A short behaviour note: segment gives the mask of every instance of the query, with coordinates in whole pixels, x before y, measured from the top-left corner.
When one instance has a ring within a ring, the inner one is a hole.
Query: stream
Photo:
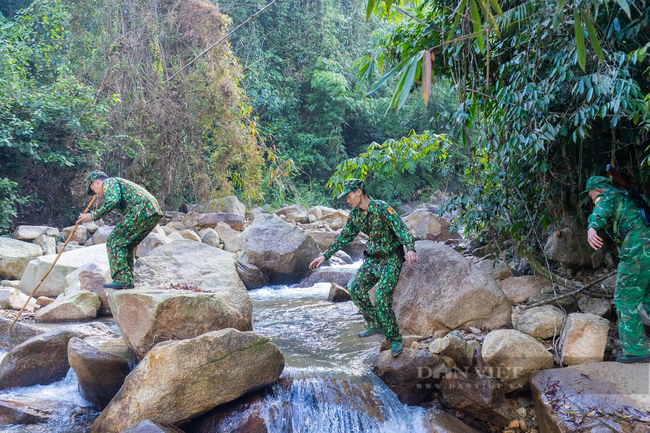
[[[365,328],[364,322],[353,302],[333,303],[327,301],[330,283],[319,283],[307,288],[280,286],[269,286],[249,291],[253,304],[253,330],[270,338],[283,351],[286,365],[280,381],[266,394],[259,415],[270,432],[351,433],[349,432],[424,433],[425,409],[402,405],[393,392],[371,372],[372,358],[377,355],[383,336],[359,339],[356,334]],[[64,380],[50,385],[11,389],[0,392],[0,399],[20,399],[49,400],[57,409],[57,418],[44,425],[21,426],[1,426],[0,432],[46,432],[59,433],[88,432],[93,419],[100,414],[79,395],[75,373],[71,369]],[[228,430],[217,429],[214,433]],[[7,352],[0,352],[0,358]]]

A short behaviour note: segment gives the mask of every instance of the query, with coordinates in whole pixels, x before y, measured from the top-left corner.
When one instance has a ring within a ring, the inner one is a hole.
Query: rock
[[[7,287],[16,288],[16,290],[19,286],[20,280],[1,280],[0,283],[0,287]]]
[[[192,228],[196,230],[200,230],[206,228],[215,228],[219,222],[225,223],[235,230],[239,230],[243,229],[244,223],[242,218],[238,215],[225,213],[205,213],[203,214],[194,212],[190,212],[183,218],[182,223],[188,228]]]
[[[424,422],[424,426],[427,433],[480,433],[479,431],[472,428],[454,416],[441,411],[437,409],[430,409],[425,416]]]
[[[429,351],[434,354],[442,354],[444,350],[448,347],[450,343],[450,339],[446,335],[444,338],[436,339],[433,340],[429,346]]]
[[[68,358],[71,368],[75,371],[79,384],[79,391],[83,398],[102,407],[106,406],[119,390],[123,384],[126,377],[137,363],[137,358],[134,352],[130,350],[121,338],[102,336],[92,336],[81,339],[77,337],[70,339],[68,346]]]
[[[16,227],[16,228],[12,234],[12,238],[16,240],[27,241],[31,241],[35,239],[41,235],[46,235],[47,231],[50,227],[44,226],[37,226],[21,225]]]
[[[99,229],[99,225],[94,221],[90,221],[92,222],[86,223],[81,224],[87,229],[88,233],[92,235],[93,234]]]
[[[4,309],[19,310],[24,306],[28,299],[28,296],[24,294],[17,289],[9,287],[0,287],[0,309]],[[36,303],[32,298],[25,308],[25,311],[32,312],[34,311]]]
[[[86,291],[95,293],[99,298],[101,305],[97,313],[99,315],[112,315],[108,301],[108,294],[111,290],[102,286],[102,284],[113,281],[110,277],[110,270],[106,270],[99,267],[92,263],[87,263],[81,267],[66,276],[66,287],[62,296],[69,297],[80,291]]]
[[[612,362],[585,364],[565,368],[541,371],[533,374],[530,383],[535,409],[535,415],[539,423],[539,431],[544,432],[583,432],[587,433],[614,432],[650,432],[647,414],[650,413],[650,400],[648,396],[649,373],[647,363],[627,364]]]
[[[269,413],[266,410],[265,397],[273,394],[267,390],[262,390],[254,393],[249,393],[231,402],[219,406],[195,418],[189,423],[183,426],[188,432],[197,433],[211,433],[216,432],[241,433],[269,433],[269,429],[264,418],[267,412],[272,423],[278,418],[282,417],[284,410],[280,409],[279,414]],[[280,383],[286,380],[280,379]]]
[[[335,220],[331,222],[330,227],[332,230],[337,231],[341,229],[344,226],[345,222],[340,218],[336,218]]]
[[[296,287],[311,287],[318,283],[328,283],[337,284],[343,287],[348,287],[349,283],[356,273],[357,269],[351,268],[322,266],[307,273],[305,277]]]
[[[349,291],[336,283],[332,283],[330,287],[330,291],[328,297],[328,301],[333,302],[346,302],[352,300]]]
[[[474,365],[474,361],[477,351],[480,347],[480,343],[475,340],[466,340],[459,336],[453,334],[449,334],[445,337],[449,343],[443,352],[444,355],[450,357],[454,360],[458,367],[466,370],[471,368]]]
[[[404,348],[411,348],[414,344],[418,344],[424,337],[417,335],[407,335],[403,337],[402,342]],[[384,340],[381,344],[380,348],[380,352],[386,351],[390,350],[390,342],[388,339],[384,339]]]
[[[540,293],[544,288],[551,287],[550,282],[543,277],[530,275],[518,277],[511,277],[498,282],[503,291],[514,304],[519,304],[525,302],[531,297]]]
[[[0,237],[0,277],[11,279],[20,279],[24,272],[30,261],[37,258],[43,254],[43,250],[38,245],[4,237]]]
[[[597,362],[602,362],[605,350],[609,328],[609,321],[593,314],[573,313],[567,317],[565,326],[560,339],[560,358],[562,363],[566,365],[573,365]]]
[[[55,301],[54,299],[42,296],[40,297],[39,297],[35,300],[36,304],[44,307],[48,305],[49,305]]]
[[[85,246],[91,246],[95,244],[92,238],[93,237],[91,237],[86,240],[86,242],[82,245]]]
[[[562,263],[567,267],[586,266],[591,266],[591,255],[590,248],[579,248],[578,245],[582,242],[574,236],[570,228],[564,228],[566,229],[558,230],[551,234],[547,240],[544,250],[545,255],[552,260]]]
[[[324,232],[312,230],[308,230],[307,232],[317,244],[319,248],[320,252],[323,252],[336,240],[337,234],[333,232]]]
[[[462,239],[458,233],[450,234],[449,229],[450,225],[449,221],[444,218],[430,212],[423,210],[413,212],[406,218],[406,222],[412,229],[415,235],[420,239],[425,239],[429,233],[435,236],[436,241],[444,242],[450,239]]]
[[[322,216],[316,218],[317,221],[321,221],[327,225],[331,226],[337,219],[340,219],[343,226],[347,221],[349,213],[348,211],[344,211],[339,209],[332,212],[324,210],[328,208],[321,207],[322,212]]]
[[[430,335],[439,330],[465,329],[470,326],[486,329],[500,328],[510,322],[511,304],[494,280],[483,273],[450,247],[431,241],[418,241],[415,246],[420,260],[412,266],[404,265],[393,297],[393,306],[401,332],[405,334]]]
[[[53,303],[43,308],[36,313],[35,322],[44,322],[48,323],[63,322],[82,321],[95,318],[101,305],[101,301],[96,293],[85,291],[80,291],[70,296],[64,296],[59,298]]]
[[[57,381],[65,377],[70,367],[68,362],[67,349],[69,340],[74,337],[84,338],[93,335],[109,335],[113,332],[105,325],[101,323],[91,323],[82,325],[63,326],[40,335],[35,336],[25,341],[11,350],[0,362],[0,390],[15,387],[25,387],[39,384],[46,385]]]
[[[251,332],[240,332],[231,328],[204,334],[192,339],[165,343],[153,348],[127,378],[122,388],[95,422],[91,431],[95,433],[118,433],[128,426],[145,419],[155,419],[160,422],[174,424],[189,420],[221,404],[234,400],[248,392],[260,389],[277,381],[284,367],[284,358],[280,350],[267,338]]]
[[[275,215],[266,215],[262,214],[256,216],[252,224],[242,234],[244,246],[241,256],[242,261],[256,266],[268,277],[271,284],[289,284],[298,282],[307,271],[310,262],[319,255],[319,250],[315,241],[308,235],[300,229],[285,222]]]
[[[240,278],[247,289],[250,290],[257,288],[262,287],[268,284],[269,280],[262,272],[259,268],[250,264],[237,259],[237,272]]]
[[[530,336],[515,330],[504,329],[490,332],[485,338],[482,348],[482,355],[484,372],[500,381],[504,385],[506,393],[528,389],[528,381],[532,372],[539,370],[552,368],[554,364],[553,356],[542,343]]]
[[[209,211],[220,213],[233,214],[239,216],[240,218],[244,218],[246,211],[246,206],[235,196],[233,195],[213,200],[208,207]]]
[[[137,261],[135,272],[135,289],[130,290],[110,291],[109,302],[116,322],[126,342],[141,359],[156,343],[166,340],[193,338],[204,333],[225,328],[233,328],[245,331],[252,329],[252,303],[244,285],[237,274],[235,255],[199,242],[181,240],[160,247]],[[185,286],[195,290],[169,289],[173,285]]]
[[[323,206],[316,206],[309,209],[308,213],[315,216],[316,219],[321,218],[324,216],[330,215],[336,213],[336,209],[331,208]]]
[[[170,425],[161,423],[148,419],[147,419],[132,425],[119,433],[184,433],[181,429]]]
[[[202,242],[212,247],[219,248],[221,241],[219,236],[216,230],[211,228],[207,228],[200,231],[199,235]],[[225,225],[229,228],[231,227]]]
[[[43,251],[44,255],[52,254],[56,254],[56,239],[52,237],[43,234],[38,236],[34,239],[34,244],[40,246]]]
[[[309,224],[310,222],[309,214],[305,211],[301,212],[293,215],[293,218],[294,222],[302,224]]]
[[[81,245],[85,243],[88,237],[88,232],[86,228],[82,224],[75,229],[74,233],[70,239],[71,242],[74,241]],[[65,239],[66,241],[74,229],[75,226],[71,226],[63,229],[62,233],[64,241]]]
[[[108,237],[113,230],[115,226],[103,226],[105,227],[98,228],[95,232],[92,237],[94,244],[97,245],[106,243]]]
[[[392,357],[389,350],[381,351],[373,365],[373,372],[386,383],[388,387],[396,393],[401,403],[411,405],[415,405],[431,400],[435,388],[435,384],[440,382],[442,375],[446,373],[448,369],[441,358],[427,351],[410,349],[405,347],[401,355],[396,358]]]
[[[55,415],[63,409],[60,403],[53,401],[36,400],[22,397],[17,397],[10,399],[0,398],[0,427],[15,424],[22,425],[42,423],[47,423],[55,419]],[[20,431],[18,430],[10,429],[5,431]]]
[[[343,248],[342,251],[349,255],[352,260],[360,260],[364,258],[363,253],[366,247],[367,239],[366,235],[360,234],[357,238]],[[305,232],[311,236],[317,244],[321,253],[323,252],[335,241],[338,234],[335,232],[324,232],[316,230],[308,230]]]
[[[353,264],[354,262],[350,256],[346,253],[344,251],[340,250],[335,253],[332,257],[334,258],[335,257],[340,259],[343,263],[344,264]]]
[[[192,230],[187,229],[179,232],[181,236],[185,239],[187,239],[196,242],[201,242],[201,238]]]
[[[58,242],[57,245],[56,250],[57,248],[57,254],[65,249],[66,253],[75,250],[80,249],[84,246],[83,245],[79,245],[79,243],[75,241],[70,241],[66,246],[64,242]]]
[[[142,242],[138,246],[136,250],[136,257],[140,258],[145,256],[158,247],[173,242],[166,235],[152,232],[148,234]]]
[[[234,230],[228,225],[224,223],[218,223],[215,229],[224,245],[224,249],[229,252],[237,253],[243,249],[243,244],[242,235],[239,231]]]
[[[581,312],[595,315],[606,318],[610,316],[611,308],[611,301],[607,299],[601,298],[594,298],[587,296],[582,296],[578,301],[578,305]]]
[[[61,233],[58,228],[53,227],[49,227],[46,232],[45,234],[48,236],[57,238],[61,238],[62,237]],[[102,221],[100,220],[99,220],[98,223]]]
[[[27,322],[16,322],[10,332],[9,329],[14,321],[0,317],[0,350],[4,351],[8,351],[31,338],[41,334],[44,334],[47,330]]]
[[[486,259],[477,263],[476,266],[480,269],[486,274],[496,280],[501,280],[509,278],[513,275],[513,271],[507,262],[503,261],[497,261]]]
[[[302,205],[298,204],[290,206],[284,207],[274,213],[278,216],[278,217],[291,215],[294,214],[298,214],[304,212],[306,213],[306,208]]]
[[[172,241],[185,240],[185,239],[181,234],[180,232],[173,232],[168,235],[168,239],[169,239]]]
[[[561,330],[564,319],[564,313],[557,307],[550,305],[542,305],[544,306],[535,307],[525,310],[520,313],[513,313],[512,319],[514,328],[519,331],[529,335],[535,338],[544,339],[548,339],[553,337],[559,335]]]
[[[579,307],[577,301],[572,297],[566,297],[555,301],[549,304],[550,305],[558,306],[562,309],[568,314],[579,311]],[[532,304],[544,301],[547,301],[556,297],[556,295],[552,293],[539,293],[541,294],[535,295],[528,299],[528,304]],[[550,286],[548,290],[551,290]]]
[[[452,372],[444,376],[440,384],[440,390],[445,401],[448,405],[473,417],[497,426],[505,427],[509,425],[511,419],[514,415],[510,410],[505,398],[503,385],[493,377],[469,372]]]
[[[172,221],[168,223],[163,227],[163,228],[168,236],[170,235],[165,228],[172,231],[173,232],[178,232],[189,228],[179,221]]]
[[[99,268],[103,270],[110,270],[105,244],[101,244],[77,250],[68,251],[64,251],[48,276],[43,282],[35,294],[35,296],[48,296],[53,297],[57,296],[63,292],[66,286],[65,277],[75,270],[88,263],[93,263]],[[19,288],[24,293],[30,293],[51,265],[56,257],[55,255],[47,255],[35,259],[29,262],[21,279]]]

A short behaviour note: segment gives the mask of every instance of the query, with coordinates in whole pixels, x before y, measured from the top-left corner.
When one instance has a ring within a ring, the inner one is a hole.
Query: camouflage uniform
[[[149,233],[157,224],[162,216],[162,211],[155,197],[142,187],[130,181],[120,178],[109,178],[104,181],[102,185],[105,203],[90,215],[95,222],[114,209],[123,214],[123,219],[117,224],[107,239],[107,250],[111,272],[111,276],[114,282],[125,284],[133,284],[133,271],[135,259],[135,248]]]
[[[625,192],[608,185],[605,191],[597,196],[594,210],[588,219],[589,223],[588,227],[599,230],[605,227],[608,220],[613,219],[614,234],[620,234],[623,239],[619,254],[620,262],[617,269],[616,289],[614,299],[615,305],[617,310],[619,334],[622,347],[626,356],[642,356],[650,354],[646,335],[637,308],[642,302],[646,310],[650,314],[650,227],[646,227],[641,217],[639,206],[625,196]]]
[[[370,199],[367,215],[359,208],[353,209],[342,231],[333,244],[329,246],[323,255],[327,259],[354,239],[360,231],[366,233],[369,237],[366,250],[367,257],[349,285],[350,294],[370,328],[383,328],[388,339],[392,341],[401,341],[401,337],[392,307],[393,291],[398,281],[403,260],[395,251],[404,245],[408,251],[414,251],[414,241],[411,234],[394,209],[383,201]],[[379,281],[376,293],[376,308],[370,302],[368,291]]]

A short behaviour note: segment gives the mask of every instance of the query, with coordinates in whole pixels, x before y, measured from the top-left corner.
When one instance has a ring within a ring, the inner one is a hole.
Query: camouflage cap
[[[108,177],[104,172],[100,171],[93,171],[86,177],[85,181],[87,185],[87,191],[88,195],[92,195],[91,196],[95,194],[91,189],[90,187],[93,181],[100,178],[108,178]]]
[[[338,198],[342,198],[343,197],[349,193],[357,190],[358,189],[363,187],[363,182],[359,179],[351,178],[353,179],[348,179],[344,181],[343,182],[341,186],[342,188],[342,192],[338,197]]]
[[[586,185],[586,189],[581,193],[586,193],[592,190],[597,189],[604,189],[611,186],[611,181],[609,178],[601,176],[591,176],[587,181]]]

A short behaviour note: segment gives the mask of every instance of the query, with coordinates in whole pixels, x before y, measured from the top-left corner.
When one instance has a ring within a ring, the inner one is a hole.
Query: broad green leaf
[[[483,52],[484,48],[483,37],[481,33],[482,28],[481,27],[481,22],[477,4],[476,1],[478,0],[470,0],[471,18],[474,32],[476,35],[477,43],[481,52]]]
[[[385,84],[388,79],[398,72],[409,62],[410,58],[406,58],[391,70],[379,80],[377,81],[372,89],[367,92],[367,95],[373,93],[377,90],[384,84]]]
[[[593,48],[601,62],[604,61],[604,55],[599,42],[597,34],[592,22],[587,15],[584,9],[581,14],[587,30],[589,38]]]
[[[451,40],[453,36],[454,32],[457,27],[460,20],[463,15],[463,12],[466,7],[467,1],[468,0],[461,0],[460,4],[455,12],[456,16],[452,27],[450,30],[449,35],[446,40]]]
[[[617,2],[624,11],[628,17],[630,20],[631,18],[631,14],[629,5],[628,0],[616,0]]]
[[[387,13],[388,13],[392,4],[392,0],[385,0],[386,12]]]
[[[574,21],[576,42],[578,57],[578,62],[582,70],[585,71],[586,65],[586,51],[584,37],[583,33],[581,20],[579,15],[577,11],[574,11]]]
[[[368,21],[371,14],[374,9],[376,2],[376,0],[368,0],[367,8],[366,13],[366,20]]]

